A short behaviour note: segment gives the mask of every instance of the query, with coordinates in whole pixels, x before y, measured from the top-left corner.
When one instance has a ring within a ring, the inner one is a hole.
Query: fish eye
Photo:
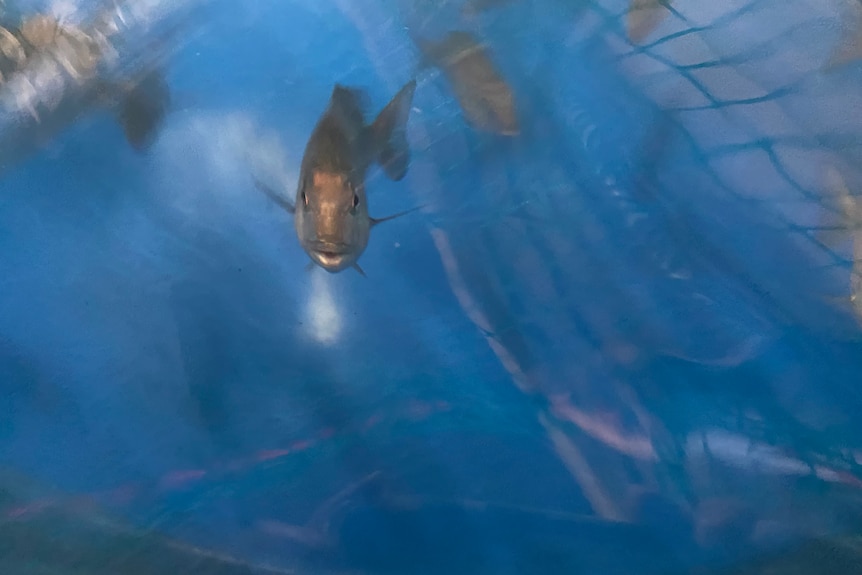
[[[354,192],[353,199],[353,203],[352,205],[354,210],[358,208],[359,206],[360,200],[358,194]]]
[[[308,198],[305,192],[303,191],[301,195],[301,197],[302,201],[305,206],[308,206],[309,202],[308,203]]]

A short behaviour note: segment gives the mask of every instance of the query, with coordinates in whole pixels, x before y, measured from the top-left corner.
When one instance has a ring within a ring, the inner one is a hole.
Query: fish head
[[[365,200],[364,181],[346,174],[313,169],[310,175],[301,181],[297,194],[294,219],[297,235],[302,247],[315,263],[331,273],[336,273],[354,265],[367,246],[371,225]]]

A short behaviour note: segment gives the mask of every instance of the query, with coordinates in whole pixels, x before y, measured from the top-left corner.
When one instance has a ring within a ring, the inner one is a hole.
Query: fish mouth
[[[316,242],[308,246],[308,252],[318,265],[329,271],[339,271],[347,267],[351,264],[351,250],[350,246],[346,244],[322,242]]]
[[[315,242],[309,245],[310,250],[325,257],[330,257],[332,258],[345,255],[350,252],[350,246],[344,243],[322,242]]]

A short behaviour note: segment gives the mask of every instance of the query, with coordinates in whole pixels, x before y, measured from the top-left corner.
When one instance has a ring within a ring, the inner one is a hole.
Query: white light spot
[[[335,302],[329,281],[331,278],[317,270],[313,270],[309,295],[305,308],[307,324],[310,328],[311,335],[317,342],[327,346],[336,344],[342,328],[341,315]]]

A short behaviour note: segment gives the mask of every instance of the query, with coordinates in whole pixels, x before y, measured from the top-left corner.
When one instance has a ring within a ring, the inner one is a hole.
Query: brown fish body
[[[472,125],[481,130],[508,136],[518,135],[520,131],[515,101],[512,91],[492,60],[486,47],[481,44],[470,34],[460,31],[451,32],[440,42],[420,42],[419,46],[428,60],[441,70],[447,78],[466,118]]]
[[[416,83],[411,79],[370,124],[366,125],[361,103],[362,94],[357,90],[338,85],[334,87],[328,107],[314,128],[304,151],[293,211],[295,228],[300,244],[314,263],[333,274],[352,267],[361,272],[357,262],[367,246],[371,228],[378,223],[396,216],[377,220],[369,216],[365,186],[366,173],[376,161],[391,180],[399,182],[406,174],[410,157],[406,136],[406,127]]]

